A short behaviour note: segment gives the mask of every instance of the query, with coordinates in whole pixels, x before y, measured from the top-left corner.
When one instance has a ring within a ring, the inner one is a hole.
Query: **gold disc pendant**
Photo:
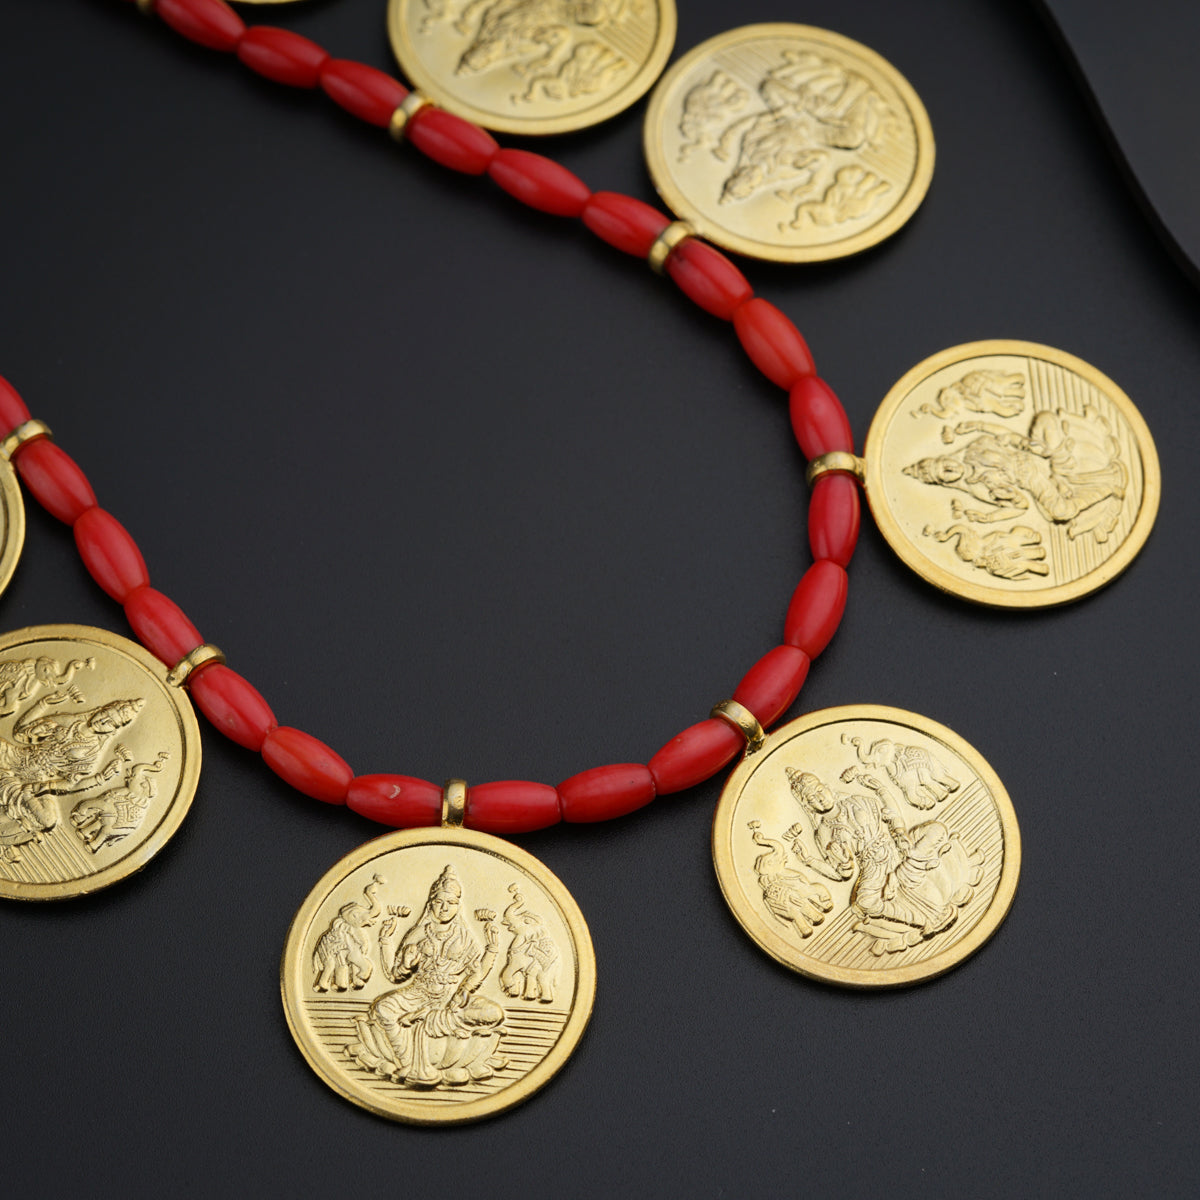
[[[201,762],[200,730],[184,690],[167,682],[167,669],[138,644],[103,630],[77,625],[49,625],[23,629],[0,637],[0,896],[21,899],[61,899],[90,893],[128,876],[146,864],[179,828],[195,793]]]
[[[811,713],[769,735],[761,749],[743,759],[723,789],[713,824],[713,854],[721,889],[737,920],[760,947],[787,967],[817,980],[857,987],[883,987],[914,983],[944,973],[974,952],[995,932],[1012,903],[1020,867],[1020,839],[1015,814],[1003,785],[979,753],[949,729],[929,719],[894,708],[858,704]]]
[[[676,25],[675,0],[389,0],[388,27],[393,49],[403,71],[415,87],[444,108],[495,131],[524,135],[554,134],[585,128],[614,116],[638,100],[659,77],[674,44]]]
[[[1067,603],[1104,586],[1128,566],[1149,537],[1159,505],[1161,482],[1157,453],[1147,426],[1131,400],[1114,382],[1080,359],[1050,347],[1019,341],[984,341],[947,349],[914,367],[891,389],[873,420],[864,447],[866,494],[873,514],[887,541],[908,565],[939,588],[975,602],[1000,607],[1041,607]]]
[[[423,1124],[462,1123],[499,1113],[526,1099],[550,1080],[570,1056],[589,1020],[595,991],[595,959],[586,923],[568,890],[543,864],[517,847],[485,834],[450,826],[392,833],[362,846],[336,864],[314,888],[291,924],[281,966],[283,1003],[289,1027],[307,1061],[325,1083],[352,1102],[390,1119]]]
[[[0,453],[0,594],[4,591],[13,576],[23,547],[25,532],[25,516],[22,494],[15,470],[7,456]]]
[[[666,204],[701,235],[730,250],[757,258],[787,262],[819,261],[861,252],[893,234],[913,215],[928,189],[934,165],[934,141],[928,117],[915,91],[892,65],[869,48],[837,34],[804,25],[762,24],[736,29],[704,42],[675,63],[655,89],[644,123],[644,151],[653,182]]]

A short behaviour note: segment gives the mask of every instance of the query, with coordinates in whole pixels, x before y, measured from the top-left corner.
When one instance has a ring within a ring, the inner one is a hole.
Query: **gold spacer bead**
[[[36,419],[30,419],[15,428],[0,444],[0,456],[7,460],[11,461],[17,450],[28,442],[40,438],[52,438],[51,429],[43,422]]]
[[[136,6],[139,12],[144,16],[148,17],[153,15],[158,0],[136,0]]]
[[[765,739],[765,733],[760,723],[750,710],[735,700],[730,699],[717,704],[711,711],[709,716],[723,720],[741,733],[746,740],[745,755],[750,755],[761,749]]]
[[[664,273],[667,261],[671,253],[680,243],[688,238],[696,236],[696,231],[687,221],[675,221],[666,227],[654,241],[647,256],[647,261],[652,271],[660,275]]]
[[[468,784],[462,779],[451,779],[446,781],[443,789],[441,825],[447,828],[462,828],[465,816]]]
[[[187,654],[168,672],[167,679],[168,684],[175,687],[182,687],[194,673],[204,666],[214,663],[222,665],[227,661],[224,654],[218,647],[205,642]]]
[[[413,90],[393,112],[388,127],[390,136],[397,142],[402,142],[406,140],[408,127],[414,116],[424,108],[431,106],[433,102],[419,91]]]
[[[834,472],[851,474],[861,486],[865,481],[865,463],[863,459],[847,451],[833,451],[817,457],[810,462],[806,471],[806,481],[810,486],[823,475]]]

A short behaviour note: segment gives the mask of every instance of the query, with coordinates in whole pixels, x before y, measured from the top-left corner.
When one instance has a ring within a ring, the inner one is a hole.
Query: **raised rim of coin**
[[[151,834],[116,861],[92,874],[59,882],[35,883],[0,878],[0,897],[29,900],[58,900],[87,895],[118,882],[143,868],[165,845],[176,832],[187,814],[195,794],[201,767],[202,747],[198,723],[190,702],[183,690],[167,683],[167,668],[144,648],[128,639],[99,628],[74,624],[54,624],[23,628],[0,636],[0,653],[17,646],[35,645],[39,642],[68,641],[84,647],[92,645],[132,660],[155,684],[164,701],[175,716],[184,754],[174,798]]]
[[[932,179],[936,154],[932,127],[927,113],[916,91],[896,67],[876,51],[846,36],[817,27],[791,23],[765,23],[739,27],[706,40],[678,59],[662,77],[651,96],[643,127],[644,156],[655,188],[673,214],[687,221],[701,236],[731,251],[762,260],[797,263],[825,261],[860,253],[891,237],[909,220],[923,201]],[[914,126],[917,156],[911,179],[901,199],[878,222],[850,237],[821,245],[789,246],[740,235],[709,219],[676,182],[666,160],[660,137],[665,111],[677,83],[700,61],[740,41],[764,38],[802,38],[825,44],[864,60],[885,76],[903,101]]]
[[[596,980],[596,964],[590,933],[576,902],[562,882],[542,862],[516,846],[493,836],[463,828],[432,827],[397,831],[368,842],[342,858],[316,882],[290,925],[280,965],[281,996],[288,1027],[306,1061],[322,1081],[345,1099],[380,1116],[409,1123],[429,1125],[461,1124],[499,1114],[518,1104],[547,1084],[569,1059],[586,1028],[593,1008]],[[553,1047],[526,1075],[493,1094],[431,1111],[430,1105],[399,1096],[388,1102],[361,1085],[338,1064],[311,1031],[297,1000],[306,993],[310,958],[304,952],[315,918],[332,891],[354,871],[395,851],[414,846],[440,843],[456,851],[465,847],[508,861],[535,881],[553,900],[571,935],[576,957],[576,986],[571,1012]]]
[[[652,0],[659,12],[658,32],[649,55],[630,80],[616,92],[581,110],[560,116],[512,117],[472,104],[454,93],[439,76],[429,70],[412,40],[404,12],[415,0],[388,0],[387,25],[392,48],[402,70],[414,86],[444,109],[493,131],[519,135],[540,136],[571,132],[591,127],[619,114],[639,100],[653,85],[661,73],[673,49],[677,30],[676,0]]]
[[[955,732],[931,718],[889,706],[861,704],[829,708],[810,713],[770,733],[761,749],[743,758],[724,786],[713,820],[712,849],[719,886],[731,912],[751,939],[779,963],[809,978],[823,982],[864,989],[895,987],[923,982],[949,971],[974,953],[994,934],[1010,910],[1018,881],[1021,858],[1020,832],[1011,800],[996,773],[978,751]],[[739,800],[750,778],[781,748],[798,737],[826,725],[868,720],[904,725],[943,744],[967,763],[989,792],[994,802],[1003,835],[1004,858],[996,889],[985,913],[968,933],[942,952],[910,966],[873,970],[839,967],[807,956],[762,918],[744,893],[736,867],[732,841]]]
[[[909,370],[888,392],[872,420],[863,448],[866,496],[873,516],[888,544],[909,567],[939,589],[978,604],[1000,608],[1037,608],[1061,605],[1082,598],[1111,582],[1128,567],[1147,541],[1157,515],[1161,494],[1161,472],[1151,432],[1131,398],[1112,380],[1085,361],[1065,351],[1039,343],[1007,339],[991,339],[957,345],[930,356]],[[971,359],[997,355],[1009,355],[1040,359],[1079,375],[1109,399],[1129,425],[1142,461],[1143,494],[1139,511],[1124,542],[1116,552],[1080,578],[1038,591],[1015,591],[966,580],[931,561],[906,534],[887,503],[880,448],[897,409],[920,383],[940,370]]]
[[[10,461],[0,462],[0,505],[5,523],[3,531],[3,543],[0,547],[0,594],[4,591],[15,572],[23,546],[25,534],[25,513],[22,493],[14,467]]]

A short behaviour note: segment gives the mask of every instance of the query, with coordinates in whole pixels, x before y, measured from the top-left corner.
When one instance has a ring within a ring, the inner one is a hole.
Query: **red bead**
[[[847,596],[847,578],[845,570],[835,562],[824,560],[816,562],[806,571],[794,593],[786,615],[784,641],[804,651],[810,659],[816,657],[824,650],[837,628],[843,614]]]
[[[301,88],[313,88],[317,85],[322,66],[329,57],[328,53],[314,42],[288,30],[264,26],[251,26],[237,45],[237,55],[241,62],[256,73],[281,84]]]
[[[534,831],[558,823],[562,817],[557,790],[547,785],[522,781],[502,781],[473,786],[468,789],[466,813],[464,823],[467,827],[497,834],[514,834]]]
[[[168,666],[173,667],[190,652],[203,644],[204,640],[197,629],[173,601],[157,590],[147,586],[139,588],[127,596],[124,605],[125,615],[136,635],[143,645]]]
[[[671,740],[652,757],[648,765],[659,796],[684,790],[708,779],[733,758],[744,747],[744,740],[740,732],[723,720],[716,718],[710,718],[688,728]]]
[[[807,676],[810,660],[805,652],[792,645],[780,645],[768,652],[746,673],[732,698],[751,711],[764,728],[773,724],[794,702]]]
[[[233,51],[247,28],[239,16],[222,0],[157,0],[155,12],[164,22],[181,35],[203,46],[220,51]]]
[[[348,60],[325,59],[320,69],[318,82],[323,90],[336,104],[356,117],[378,127],[387,127],[395,111],[409,93],[408,89],[391,76],[370,66]]]
[[[496,153],[488,169],[489,177],[509,194],[530,207],[556,216],[579,217],[591,194],[590,189],[579,178],[556,162],[541,155],[520,149],[502,149]]]
[[[19,394],[4,378],[0,376],[0,437],[6,437],[12,430],[30,419],[30,413]]]
[[[38,438],[23,445],[13,459],[21,478],[32,495],[51,515],[68,524],[73,524],[83,512],[96,506],[96,497],[85,475],[69,456],[47,438]]]
[[[648,766],[640,764],[617,764],[591,769],[574,776],[557,786],[564,820],[570,822],[594,822],[623,816],[644,806],[653,800],[656,794],[655,781]]]
[[[730,320],[735,310],[753,296],[752,288],[740,270],[725,256],[704,242],[694,238],[687,238],[674,248],[666,262],[666,272],[684,293],[704,310],[723,320]]]
[[[229,668],[218,663],[210,663],[189,677],[187,685],[193,700],[214,728],[234,742],[250,750],[260,751],[266,737],[278,724],[274,714],[257,690],[244,678]]]
[[[148,584],[149,577],[143,556],[130,535],[110,513],[98,507],[91,507],[81,514],[73,524],[75,543],[85,566],[94,579],[109,596],[120,603],[124,603],[131,592]]]
[[[791,388],[799,378],[815,373],[815,366],[805,340],[791,320],[775,306],[760,298],[751,298],[739,306],[733,315],[735,330],[745,351],[760,371],[781,388]]]
[[[401,775],[377,774],[357,777],[351,781],[347,797],[347,806],[358,814],[376,822],[393,827],[406,828],[438,825],[441,819],[442,789],[433,783]]]
[[[789,399],[790,417],[794,434],[803,453],[810,460],[823,454],[838,451],[853,452],[853,440],[848,417],[836,395],[824,380],[814,375],[799,378],[792,387]]]
[[[813,488],[810,502],[808,524],[811,550],[815,560],[828,559],[845,568],[853,555],[860,528],[860,506],[857,482],[849,475],[840,473],[830,473],[818,478]]]
[[[597,192],[592,195],[581,214],[583,222],[590,231],[607,243],[624,252],[645,258],[658,237],[670,223],[670,218],[648,205],[632,197],[610,192]]]
[[[292,787],[313,798],[330,804],[345,804],[354,773],[347,763],[323,742],[300,730],[289,727],[276,727],[265,739],[261,752],[268,767]]]
[[[421,110],[412,117],[406,129],[406,138],[418,150],[445,167],[470,175],[480,175],[486,172],[500,147],[492,136],[480,127],[440,108],[429,107]]]

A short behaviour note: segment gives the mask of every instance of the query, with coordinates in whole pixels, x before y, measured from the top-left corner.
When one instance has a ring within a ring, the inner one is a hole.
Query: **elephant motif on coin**
[[[70,818],[77,834],[93,854],[108,845],[121,841],[139,828],[147,813],[149,805],[157,794],[156,782],[150,776],[161,772],[170,755],[164,750],[153,763],[138,763],[125,769],[123,786],[103,793],[97,797],[81,800],[72,810]],[[117,746],[117,755],[125,763],[132,757],[124,747]]]
[[[511,997],[538,1001],[545,1004],[553,1003],[560,951],[546,929],[542,918],[527,909],[518,884],[508,886],[514,901],[504,910],[502,923],[514,936],[498,979],[505,994]]]
[[[774,917],[782,923],[791,925],[801,938],[809,938],[835,905],[827,888],[804,873],[788,866],[788,854],[782,843],[766,837],[761,831],[761,823],[756,819],[747,823],[754,842],[766,851],[755,859],[753,867],[762,891],[764,904]]]
[[[363,890],[364,903],[353,900],[343,905],[316,943],[313,955],[313,968],[316,973],[313,989],[317,992],[358,990],[369,981],[373,971],[368,940],[365,931],[382,915],[376,892],[386,881],[376,873]]]

